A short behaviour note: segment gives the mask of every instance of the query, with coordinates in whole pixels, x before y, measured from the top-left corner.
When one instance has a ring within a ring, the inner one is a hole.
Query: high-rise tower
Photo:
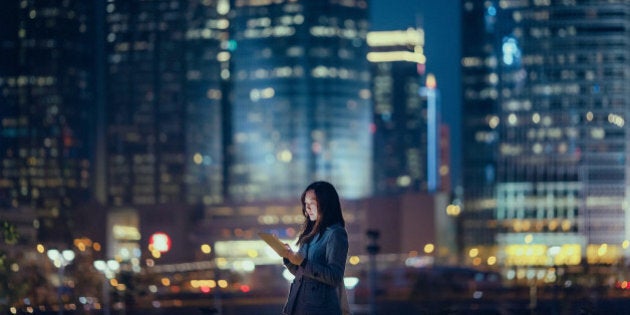
[[[92,147],[94,142],[93,133],[88,127],[94,123],[93,100],[94,93],[93,60],[93,26],[89,24],[93,17],[92,5],[82,1],[66,1],[58,4],[50,1],[38,2],[5,1],[0,6],[2,14],[2,29],[0,33],[0,125],[0,211],[15,211],[26,208],[36,212],[39,237],[49,241],[69,242],[71,238],[70,231],[73,226],[73,216],[76,206],[90,197]]]
[[[437,169],[430,170],[428,163],[429,142],[428,131],[429,120],[436,121],[438,112],[434,111],[433,117],[429,117],[427,94],[421,95],[421,88],[424,84],[426,61],[424,53],[424,33],[422,29],[410,28],[406,30],[373,31],[368,34],[368,44],[370,48],[368,55],[372,73],[372,90],[374,106],[374,162],[379,167],[374,169],[375,194],[379,195],[426,191],[429,187],[429,172]],[[438,139],[436,134],[432,140]]]
[[[233,159],[230,171],[229,194],[234,201],[248,201],[283,198],[295,198],[309,181],[324,179],[333,182],[345,198],[359,198],[370,194],[372,177],[370,124],[372,116],[370,100],[370,76],[365,56],[367,52],[366,37],[368,28],[367,1],[261,1],[237,0],[234,6],[234,16],[231,22],[231,37],[236,45],[233,54],[233,112]]]
[[[464,1],[462,7],[462,78],[463,103],[462,114],[462,154],[462,176],[464,191],[464,210],[461,214],[462,232],[459,236],[462,250],[476,249],[486,256],[495,255],[494,247],[496,232],[496,225],[494,219],[496,205],[495,196],[497,152],[499,137],[497,127],[499,120],[497,115],[499,94],[497,68],[497,52],[494,48],[496,33],[496,8],[480,4],[474,1]]]
[[[222,201],[223,193],[223,133],[222,115],[224,104],[223,80],[229,78],[228,66],[229,54],[221,47],[227,43],[227,35],[229,4],[227,0],[202,2],[140,1],[110,1],[106,6],[106,39],[107,153],[107,184],[108,204],[112,206],[136,206],[166,204],[209,204]]]
[[[106,202],[109,209],[107,232],[109,256],[137,254],[146,246],[146,239],[155,232],[165,232],[178,246],[162,259],[185,259],[194,254],[187,245],[189,228],[193,215],[199,215],[204,206],[222,202],[224,194],[224,158],[226,98],[230,74],[227,30],[229,25],[227,15],[230,9],[228,0],[209,1],[109,1],[105,6],[106,29],[105,34],[106,67],[105,71],[106,119]],[[134,232],[124,236],[115,232],[120,226]]]
[[[491,144],[495,158],[475,169],[480,173],[493,176],[480,178],[493,180],[496,205],[486,204],[495,211],[491,220],[496,231],[497,253],[500,263],[511,266],[539,266],[586,263],[613,263],[621,258],[630,238],[627,213],[629,173],[628,150],[629,126],[624,123],[630,113],[630,88],[627,83],[630,73],[628,62],[630,42],[630,4],[625,1],[554,2],[488,1],[483,5],[466,0],[463,7],[464,16],[476,15],[479,35],[463,45],[478,43],[476,50],[482,58],[475,58],[472,48],[462,62],[472,75],[473,65],[477,65],[477,75],[486,71],[482,81],[473,81],[471,75],[465,78],[465,108],[469,111],[482,108],[487,111],[465,119],[484,127],[464,132]],[[537,248],[536,255],[520,255]],[[481,88],[474,88],[475,82],[485,82]],[[474,161],[471,149],[466,160]],[[487,187],[483,180],[476,187]],[[492,157],[489,150],[485,156]],[[486,21],[485,29],[480,26]]]

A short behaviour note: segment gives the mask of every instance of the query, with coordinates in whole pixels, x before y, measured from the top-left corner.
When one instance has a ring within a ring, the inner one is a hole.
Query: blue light
[[[227,46],[227,50],[230,51],[235,51],[237,47],[237,42],[234,40],[229,40]]]
[[[509,66],[515,65],[516,66],[520,64],[521,52],[516,39],[512,37],[506,37],[503,41],[502,49],[503,57],[502,59],[504,63]]]
[[[487,8],[487,14],[490,16],[496,16],[496,8],[493,6],[491,6]]]
[[[599,84],[594,84],[592,88],[593,93],[598,93],[600,92],[600,88]]]

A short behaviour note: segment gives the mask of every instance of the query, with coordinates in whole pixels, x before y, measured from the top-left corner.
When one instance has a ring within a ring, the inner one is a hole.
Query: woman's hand
[[[298,253],[294,252],[288,244],[285,244],[286,251],[283,253],[282,257],[288,259],[292,264],[296,265],[300,265],[304,260],[304,258]]]

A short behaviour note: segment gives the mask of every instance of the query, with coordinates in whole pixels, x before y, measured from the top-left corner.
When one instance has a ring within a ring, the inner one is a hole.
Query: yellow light
[[[490,116],[488,120],[489,127],[492,129],[494,129],[498,126],[500,122],[500,118],[497,116]]]
[[[437,83],[436,79],[434,75],[430,73],[429,75],[428,73],[425,84],[427,88],[431,89],[435,89],[437,87]]]
[[[164,286],[170,286],[171,282],[169,278],[163,277],[161,280],[161,284]]]
[[[195,288],[203,287],[214,288],[216,287],[216,281],[214,280],[191,280],[190,282],[192,287]]]
[[[527,234],[524,239],[524,241],[527,245],[528,244],[532,243],[533,239],[533,235],[531,234]]]
[[[491,266],[496,264],[496,257],[494,256],[489,256],[487,260],[487,264]]]
[[[376,63],[381,62],[394,62],[398,61],[413,62],[421,64],[426,64],[426,56],[420,53],[415,52],[403,51],[390,51],[388,52],[368,52],[367,57],[368,61]]]
[[[571,221],[569,220],[563,220],[562,224],[561,225],[563,231],[568,231],[571,227]]]
[[[405,31],[379,31],[369,32],[367,35],[367,41],[369,46],[373,47],[396,46],[424,46],[424,31],[421,29],[416,29],[410,28]]]
[[[118,240],[122,240],[137,241],[141,239],[141,236],[139,231],[137,227],[133,226],[118,225],[114,225],[112,229],[113,234],[115,239]]]
[[[211,246],[208,244],[205,244],[201,245],[201,251],[205,254],[210,254],[212,250]]]
[[[435,249],[435,248],[434,244],[429,243],[424,246],[424,252],[428,254],[432,253]]]
[[[507,245],[504,249],[506,255],[505,262],[506,265],[515,265],[519,266],[536,265],[548,265],[548,257],[546,254],[547,250],[547,246],[538,244],[534,245],[522,245]]]
[[[195,153],[193,156],[193,162],[198,165],[202,163],[203,162],[203,158],[201,154],[199,153]]]
[[[225,62],[229,61],[231,56],[229,52],[224,51],[217,53],[217,60],[220,62]]]
[[[532,122],[536,124],[538,124],[539,123],[541,118],[539,113],[534,113],[532,116]]]
[[[360,258],[357,256],[351,256],[349,259],[350,264],[355,265],[359,264],[360,262]]]
[[[216,259],[216,263],[218,267],[222,268],[226,266],[227,264],[227,260],[225,258],[221,257],[220,257]]]
[[[626,240],[625,239],[622,243],[622,247],[623,249],[627,249],[630,245],[630,241]]]
[[[292,158],[292,154],[290,151],[285,149],[285,150],[280,151],[277,155],[277,159],[282,162],[289,163],[287,162],[291,162]]]
[[[479,255],[479,250],[477,248],[473,248],[469,250],[469,257],[473,258]]]
[[[446,165],[442,165],[439,170],[440,175],[443,176],[448,175],[449,173],[449,167]]]
[[[218,286],[221,288],[227,288],[228,286],[228,282],[225,280],[218,280]]]
[[[41,244],[37,244],[37,246],[36,247],[38,252],[40,253],[44,253],[45,251],[45,247]]]
[[[446,211],[448,216],[457,216],[461,213],[461,209],[459,205],[455,205],[451,204],[452,205],[447,206]]]

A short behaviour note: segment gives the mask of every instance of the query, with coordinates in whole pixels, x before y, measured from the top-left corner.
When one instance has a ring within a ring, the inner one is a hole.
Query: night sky
[[[425,53],[427,57],[427,72],[435,74],[442,97],[442,112],[448,114],[442,114],[442,119],[449,125],[451,132],[451,159],[453,166],[453,185],[459,184],[461,169],[459,157],[461,156],[461,104],[460,61],[460,0],[370,0],[370,9],[372,21],[371,30],[400,30],[419,25],[425,30]]]

